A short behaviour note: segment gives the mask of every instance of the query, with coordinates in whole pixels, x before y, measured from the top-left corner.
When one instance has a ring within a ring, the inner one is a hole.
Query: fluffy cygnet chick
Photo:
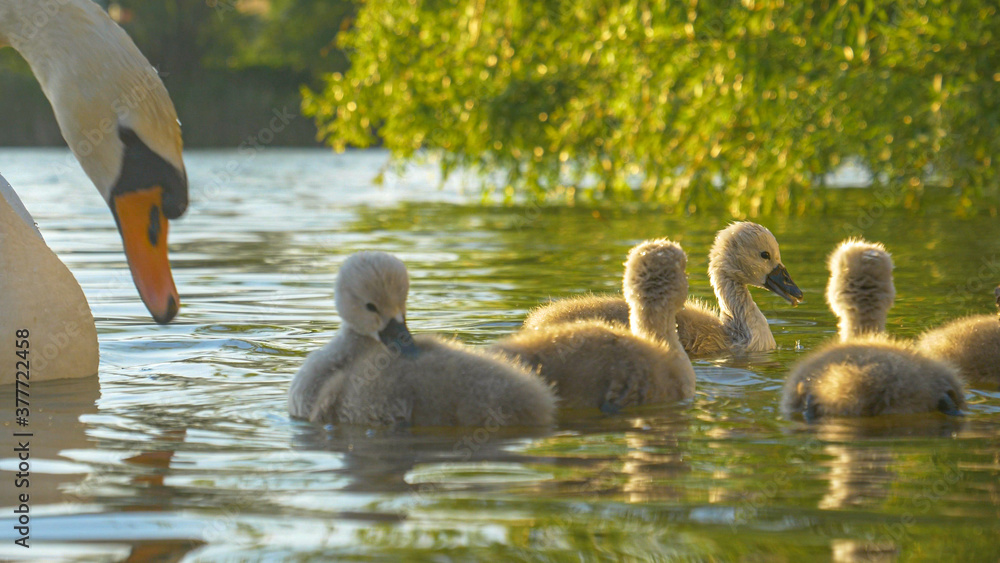
[[[840,244],[828,259],[829,278],[826,293],[827,304],[838,318],[838,334],[843,342],[860,336],[884,333],[888,312],[893,305],[896,293],[893,278],[893,263],[890,255],[881,244],[868,242],[861,239],[848,239]]]
[[[624,407],[691,397],[694,393],[695,379],[693,368],[677,337],[675,314],[683,308],[687,294],[686,257],[680,246],[666,239],[645,241],[631,250],[626,261],[623,283],[625,299],[629,306],[631,330],[598,320],[584,320],[541,327],[536,330],[524,330],[496,344],[495,348],[537,367],[544,378],[555,384],[562,407],[575,408],[599,407],[606,412],[615,412]]]
[[[1000,387],[1000,319],[994,315],[976,315],[957,319],[925,333],[918,341],[917,347],[921,352],[933,357],[950,362],[958,367],[962,375],[969,383],[994,388]],[[998,306],[1000,306],[1000,287],[995,290]]]
[[[748,286],[762,287],[771,291],[795,305],[802,300],[802,292],[792,280],[781,260],[778,243],[769,230],[758,224],[750,222],[737,222],[720,231],[717,235],[710,253],[709,268],[710,281],[718,300],[719,311],[696,300],[689,301],[677,315],[678,336],[685,350],[693,356],[718,354],[725,352],[754,352],[774,349],[776,344],[766,319],[752,298]],[[529,314],[524,323],[524,329],[536,329],[574,320],[596,319],[628,326],[630,311],[624,298],[610,295],[591,296],[561,300],[536,309]]]
[[[522,366],[495,353],[475,350],[431,336],[410,334],[405,323],[405,307],[409,285],[405,264],[393,256],[382,252],[359,252],[348,258],[341,268],[336,282],[335,301],[342,320],[341,328],[330,343],[309,355],[292,382],[289,395],[289,410],[292,416],[316,422],[370,425],[459,426],[546,426],[554,421],[555,397],[550,386]]]
[[[921,354],[909,345],[892,339],[884,334],[887,313],[895,297],[891,257],[881,244],[852,239],[844,242],[834,252],[827,263],[831,273],[826,295],[830,306],[839,319],[840,342],[829,344],[810,354],[794,366],[784,385],[782,408],[787,417],[799,412],[809,421],[826,416],[853,417],[926,412],[940,410],[949,414],[960,414],[959,409],[965,406],[963,383],[954,367]]]

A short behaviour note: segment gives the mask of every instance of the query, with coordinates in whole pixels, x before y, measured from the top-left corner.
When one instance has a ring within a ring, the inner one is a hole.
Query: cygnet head
[[[659,314],[675,313],[683,308],[688,292],[688,282],[686,274],[686,255],[679,244],[664,238],[646,241],[632,248],[626,261],[623,288],[624,295],[631,308],[653,309]]]
[[[826,297],[831,309],[840,320],[840,335],[843,340],[864,334],[884,332],[887,314],[894,302],[893,263],[890,255],[881,244],[868,242],[861,239],[847,239],[829,256],[828,267],[831,273],[826,293]]]
[[[388,253],[373,251],[363,251],[350,256],[343,264],[337,278],[335,293],[336,305],[345,326],[353,331],[379,340],[388,346],[395,344],[405,352],[413,346],[412,339],[405,324],[406,302],[409,286],[408,272],[402,261]]]
[[[803,294],[791,278],[787,270],[781,261],[779,246],[775,238],[769,230],[761,225],[750,222],[736,222],[719,232],[710,251],[710,274],[714,287],[719,288],[722,281],[727,279],[743,284],[767,289],[787,300],[791,305],[796,305],[802,300]]]

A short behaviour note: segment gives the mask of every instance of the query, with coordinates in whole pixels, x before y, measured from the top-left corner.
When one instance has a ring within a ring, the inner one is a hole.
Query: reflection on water
[[[895,256],[898,296],[888,330],[905,338],[959,314],[990,312],[1000,250],[992,219],[959,222],[933,210],[906,217],[866,206],[809,217],[764,220],[781,242],[783,259],[807,298],[797,309],[762,291],[753,294],[770,320],[780,350],[748,357],[697,361],[698,394],[686,403],[645,407],[611,417],[588,411],[563,412],[556,428],[528,435],[472,429],[379,430],[317,427],[287,419],[284,400],[290,379],[306,354],[328,340],[338,323],[332,300],[333,279],[343,258],[359,249],[389,250],[405,260],[413,278],[408,318],[412,330],[451,334],[470,344],[488,343],[514,330],[526,311],[541,301],[588,291],[616,291],[626,250],[642,238],[671,235],[688,250],[692,296],[712,299],[706,273],[708,245],[729,217],[666,217],[654,211],[483,207],[457,183],[439,189],[435,175],[421,169],[376,188],[369,182],[385,158],[379,151],[335,156],[322,151],[271,151],[246,160],[235,152],[192,152],[187,156],[193,203],[188,217],[171,225],[172,260],[185,307],[175,324],[152,325],[134,290],[108,209],[88,181],[61,151],[0,150],[0,170],[20,192],[51,245],[79,279],[92,305],[100,332],[102,361],[100,378],[32,387],[31,557],[38,559],[174,560],[407,557],[419,550],[448,550],[458,558],[572,558],[649,557],[735,560],[749,558],[865,560],[934,559],[996,560],[1000,551],[1000,390],[971,389],[969,416],[959,419],[933,415],[807,425],[780,419],[777,399],[788,365],[835,334],[835,320],[824,306],[825,256],[841,238],[859,234],[885,242]],[[12,479],[18,460],[6,448],[0,456],[4,494],[0,516],[0,559],[27,557],[12,542]],[[12,404],[12,389],[0,389],[0,404]]]

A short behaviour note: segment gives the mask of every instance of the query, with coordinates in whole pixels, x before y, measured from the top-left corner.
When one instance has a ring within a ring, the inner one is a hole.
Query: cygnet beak
[[[411,357],[416,356],[419,351],[405,323],[405,319],[402,321],[392,318],[384,329],[378,333],[381,342],[391,349],[396,347],[404,356]]]
[[[793,282],[787,270],[782,264],[778,264],[766,277],[765,282],[763,287],[785,299],[794,306],[803,300],[803,294],[799,287]]]

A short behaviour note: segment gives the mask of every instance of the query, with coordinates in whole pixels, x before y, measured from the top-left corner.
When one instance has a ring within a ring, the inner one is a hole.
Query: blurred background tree
[[[162,74],[182,119],[187,146],[238,146],[266,128],[274,111],[303,109],[311,119],[299,117],[273,139],[275,145],[314,145],[317,132],[333,147],[386,145],[397,164],[428,155],[439,159],[446,176],[457,169],[478,171],[488,194],[561,201],[638,199],[689,211],[708,205],[724,205],[736,216],[806,208],[836,193],[824,190],[829,174],[849,161],[872,175],[881,203],[917,206],[930,191],[961,211],[997,210],[1000,193],[997,154],[1000,143],[1000,20],[995,2],[980,0],[845,1],[721,0],[658,3],[647,0],[372,0],[355,6],[351,0],[100,0]],[[0,52],[0,107],[6,107],[0,145],[62,144],[51,110],[23,61],[7,48]]]
[[[347,0],[119,0],[99,2],[130,34],[144,54],[160,72],[178,110],[187,146],[237,146],[267,127],[275,111],[287,110],[298,116],[301,102],[299,90],[302,84],[319,85],[322,74],[345,70],[347,62],[334,40],[341,27],[349,22],[355,7]],[[6,108],[4,128],[0,128],[0,145],[14,146],[63,144],[53,114],[26,64],[12,49],[0,50],[0,107]],[[311,120],[299,117],[274,137],[274,145],[316,145],[316,129]]]
[[[347,72],[330,74],[322,88],[304,90],[304,111],[315,118],[326,141],[337,149],[383,142],[399,163],[429,153],[439,158],[445,175],[459,168],[481,171],[484,186],[509,197],[524,193],[541,200],[625,198],[661,202],[689,211],[714,201],[725,204],[736,217],[778,210],[803,210],[831,193],[823,189],[828,175],[848,160],[871,172],[883,203],[915,206],[930,185],[960,211],[986,209],[995,214],[1000,194],[997,154],[1000,143],[1000,19],[995,2],[978,0],[863,1],[829,0],[798,2],[775,0],[656,2],[645,0],[498,0],[371,0],[362,5],[354,28],[339,37],[353,64]]]

